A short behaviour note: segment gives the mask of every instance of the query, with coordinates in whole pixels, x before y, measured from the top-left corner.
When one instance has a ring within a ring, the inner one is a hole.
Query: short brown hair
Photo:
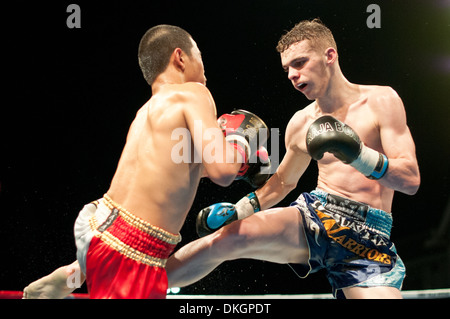
[[[193,44],[191,35],[180,27],[168,25],[159,25],[149,29],[141,39],[138,52],[138,58],[140,67],[144,77],[148,84],[152,85],[158,75],[165,71],[169,63],[171,55],[176,48],[180,48],[190,57]]]
[[[328,47],[332,47],[337,50],[337,46],[331,31],[322,22],[319,18],[316,18],[311,21],[307,20],[304,20],[295,25],[293,28],[281,37],[276,48],[279,53],[283,52],[287,49],[293,44],[305,40],[309,40],[314,49],[325,49]]]

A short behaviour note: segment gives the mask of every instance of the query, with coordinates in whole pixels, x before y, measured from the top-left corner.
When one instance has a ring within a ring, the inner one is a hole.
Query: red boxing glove
[[[250,157],[255,155],[259,145],[263,145],[268,139],[268,127],[259,117],[252,113],[244,110],[236,110],[229,114],[225,114],[219,117],[218,120],[219,125],[223,132],[227,141],[231,143],[239,152],[244,160],[244,164],[248,163]],[[243,174],[246,172],[239,172],[239,174]]]

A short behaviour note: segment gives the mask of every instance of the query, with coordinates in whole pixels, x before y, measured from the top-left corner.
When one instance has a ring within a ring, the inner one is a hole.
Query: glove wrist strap
[[[236,206],[237,215],[238,219],[243,219],[252,215],[257,212],[261,210],[259,201],[255,193],[256,192],[252,192],[247,195],[237,202],[235,206]]]
[[[388,160],[386,156],[362,144],[362,148],[360,154],[357,159],[350,164],[353,167],[370,179],[379,179],[383,177],[387,170],[388,166]]]

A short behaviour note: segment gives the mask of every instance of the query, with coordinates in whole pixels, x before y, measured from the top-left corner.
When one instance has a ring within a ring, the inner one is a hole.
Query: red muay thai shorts
[[[106,195],[101,199],[86,205],[81,210],[75,223],[74,230],[77,249],[77,257],[82,271],[86,276],[86,281],[90,298],[95,299],[162,299],[166,298],[168,283],[165,267],[166,261],[176,246],[181,240],[181,236],[172,234],[145,221],[135,216],[114,202]]]

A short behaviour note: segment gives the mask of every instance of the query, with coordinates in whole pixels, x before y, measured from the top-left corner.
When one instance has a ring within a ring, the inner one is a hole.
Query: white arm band
[[[357,159],[350,164],[353,167],[367,177],[371,179],[379,179],[383,177],[387,170],[388,166],[388,159],[385,155],[378,152],[364,145],[363,144],[360,154]]]
[[[237,217],[239,220],[250,216],[257,212],[259,212],[261,208],[260,207],[259,201],[256,196],[257,195],[253,192],[244,197],[235,204],[236,209],[237,213]]]

